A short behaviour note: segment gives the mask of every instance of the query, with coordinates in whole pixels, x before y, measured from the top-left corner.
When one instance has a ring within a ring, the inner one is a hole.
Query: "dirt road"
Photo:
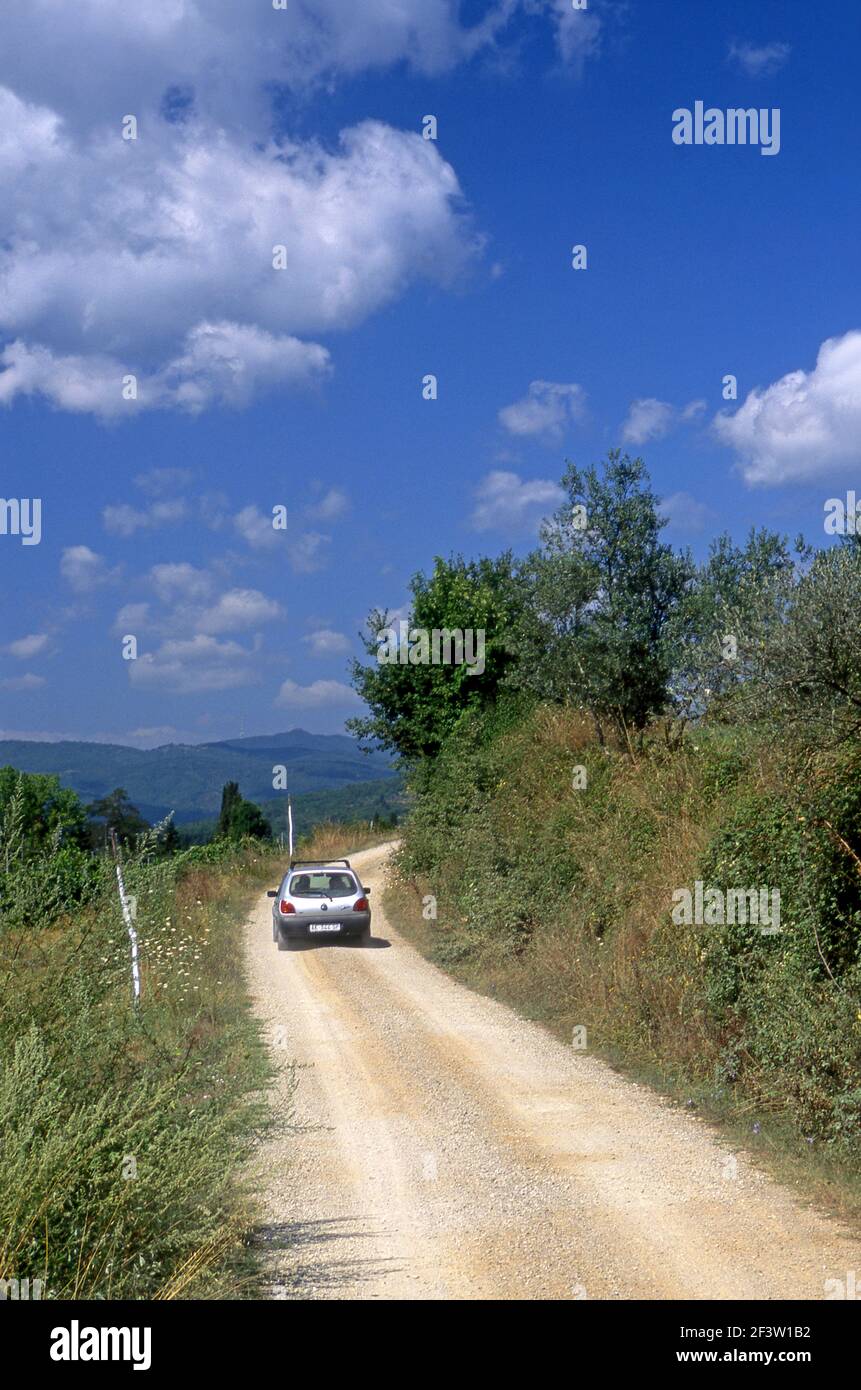
[[[289,1061],[297,1063],[294,1126],[268,1138],[255,1163],[267,1223],[261,1237],[271,1296],[292,1299],[667,1298],[823,1299],[826,1282],[861,1270],[861,1240],[817,1214],[718,1142],[705,1125],[513,1014],[506,1006],[474,995],[427,963],[387,925],[380,907],[386,847],[355,855],[353,862],[373,890],[374,942],[370,947],[328,943],[280,954],[271,938],[270,899],[261,898],[245,928],[252,991],[281,1071],[280,1092],[289,1095]]]

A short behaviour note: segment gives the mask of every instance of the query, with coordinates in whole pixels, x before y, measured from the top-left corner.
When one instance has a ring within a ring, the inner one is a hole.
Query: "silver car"
[[[269,891],[268,896],[274,899],[272,908],[273,938],[280,950],[289,950],[303,942],[350,938],[368,942],[371,934],[371,915],[368,899],[370,890],[362,886],[347,859],[328,861],[292,861],[278,889]]]

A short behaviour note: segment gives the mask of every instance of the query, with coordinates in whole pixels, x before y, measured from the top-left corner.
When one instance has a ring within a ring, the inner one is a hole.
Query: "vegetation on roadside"
[[[851,541],[818,552],[762,530],[740,545],[720,536],[701,565],[662,542],[663,521],[642,462],[613,453],[602,470],[568,468],[565,504],[542,531],[540,547],[522,562],[474,565],[438,560],[431,580],[416,579],[412,627],[499,624],[486,634],[496,673],[474,688],[463,670],[384,665],[359,669],[355,684],[372,706],[364,728],[401,757],[415,805],[404,828],[390,904],[434,959],[472,984],[500,995],[570,1039],[582,1028],[589,1046],[715,1111],[786,1132],[799,1155],[828,1154],[849,1173],[861,1147],[861,547]],[[728,905],[755,891],[779,892],[779,931]],[[688,922],[679,904],[699,886],[709,910]],[[413,726],[418,701],[435,738],[419,748]],[[370,615],[368,651],[386,616]],[[459,598],[454,611],[447,595],[456,581]]]
[[[250,892],[273,875],[269,851],[255,844],[210,846],[163,858],[153,836],[125,858],[125,883],[134,904],[142,989],[138,1007],[133,1002],[129,943],[110,859],[94,856],[88,901],[71,912],[45,907],[41,919],[4,917],[0,938],[0,1132],[4,1177],[0,1190],[0,1279],[41,1281],[43,1298],[130,1298],[241,1297],[247,1276],[243,1251],[250,1207],[234,1173],[264,1117],[258,1096],[267,1074],[264,1052],[246,997],[238,929]]]

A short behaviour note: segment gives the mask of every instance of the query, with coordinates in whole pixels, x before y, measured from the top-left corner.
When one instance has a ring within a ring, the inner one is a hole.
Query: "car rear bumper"
[[[361,936],[370,931],[371,913],[350,911],[342,914],[324,914],[303,916],[291,914],[284,916],[279,914],[276,920],[279,931],[284,939],[296,940],[322,941]]]

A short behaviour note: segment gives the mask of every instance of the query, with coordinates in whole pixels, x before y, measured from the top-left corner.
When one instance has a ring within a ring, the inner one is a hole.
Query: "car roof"
[[[338,865],[338,863],[328,863],[322,858],[319,863],[312,863],[303,861],[300,865],[293,865],[292,868],[287,870],[288,873],[317,873],[321,869],[326,869],[331,873],[353,873],[353,869],[345,869],[344,865]]]

